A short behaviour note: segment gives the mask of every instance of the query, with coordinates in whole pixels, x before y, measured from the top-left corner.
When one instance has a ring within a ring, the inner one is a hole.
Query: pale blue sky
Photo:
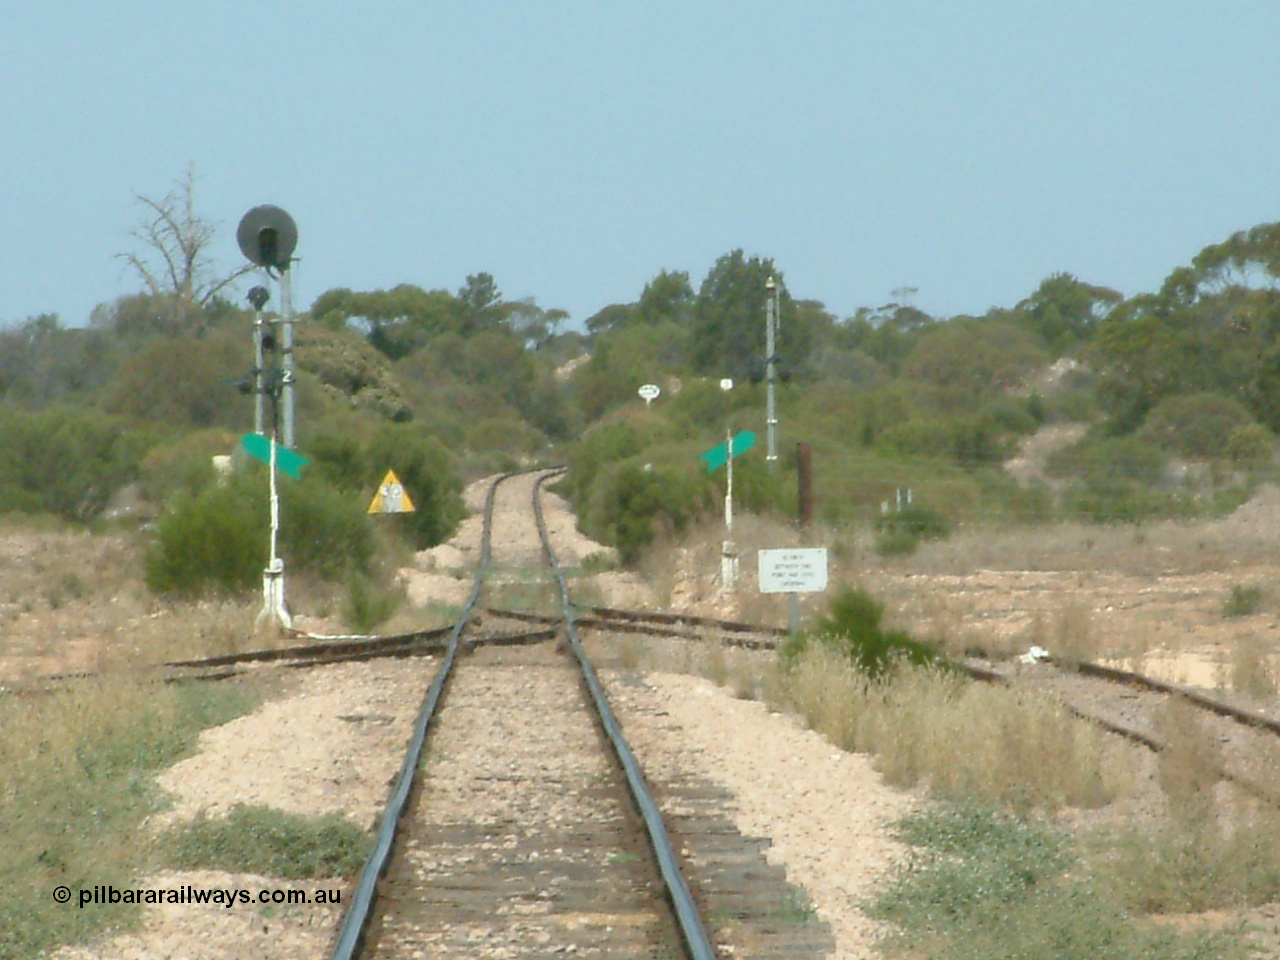
[[[689,270],[696,286],[718,255],[737,247],[776,259],[794,295],[822,300],[840,317],[913,285],[919,307],[946,315],[1012,304],[1060,269],[1129,294],[1156,287],[1169,270],[1235,230],[1280,218],[1280,5],[1273,0],[1208,3],[1183,0],[899,0],[895,3],[686,0],[517,2],[193,2],[0,0],[0,322],[50,310],[78,325],[95,304],[140,288],[114,254],[131,248],[135,193],[159,196],[194,162],[200,211],[224,228],[216,252],[228,267],[240,261],[231,235],[242,212],[265,201],[288,208],[300,226],[297,302],[304,307],[328,287],[377,288],[404,282],[456,290],[467,273],[489,270],[509,298],[532,296],[581,320],[609,302],[632,300],[660,268]]]

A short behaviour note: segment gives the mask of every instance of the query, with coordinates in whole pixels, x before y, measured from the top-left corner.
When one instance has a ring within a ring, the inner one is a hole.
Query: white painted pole
[[[276,470],[277,452],[276,436],[273,430],[270,439],[269,468],[270,528],[269,563],[263,573],[263,607],[257,618],[258,626],[265,620],[277,626],[288,628],[292,625],[285,601],[284,562],[278,555],[279,505]]]
[[[767,433],[766,456],[767,467],[770,472],[774,471],[777,459],[776,434],[777,419],[775,390],[776,384],[776,366],[777,290],[775,279],[771,276],[766,280],[766,389],[767,399],[766,422]]]
[[[269,562],[269,570],[275,570],[278,560],[279,505],[276,472],[277,456],[277,446],[275,432],[273,431],[270,439],[269,458],[270,533]]]
[[[725,501],[726,538],[723,544],[721,575],[725,588],[732,589],[736,588],[737,564],[732,530],[733,524],[733,506],[732,502],[733,486],[733,458],[731,429],[726,428],[726,461],[727,479]]]

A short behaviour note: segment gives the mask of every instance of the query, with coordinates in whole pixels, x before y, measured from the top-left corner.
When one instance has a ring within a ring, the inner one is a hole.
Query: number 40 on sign
[[[410,497],[392,469],[388,471],[370,503],[367,513],[372,514],[389,514],[414,512],[415,508]]]

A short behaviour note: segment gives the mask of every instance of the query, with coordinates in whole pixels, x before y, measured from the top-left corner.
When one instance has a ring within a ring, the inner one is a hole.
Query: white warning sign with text
[[[367,512],[371,514],[382,513],[403,513],[414,512],[415,508],[408,494],[394,472],[389,469],[373,498]]]
[[[797,593],[820,592],[826,589],[828,580],[827,561],[827,550],[823,548],[766,549],[758,551],[759,566],[758,571],[759,588],[762,593]]]

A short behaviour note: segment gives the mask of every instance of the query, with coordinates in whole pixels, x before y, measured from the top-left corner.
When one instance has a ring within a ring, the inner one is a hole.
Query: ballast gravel
[[[830,924],[837,943],[836,960],[867,960],[880,955],[873,945],[882,928],[859,909],[888,871],[905,856],[905,848],[889,835],[888,825],[919,802],[915,796],[886,786],[866,756],[843,752],[790,716],[770,712],[763,703],[735,698],[728,690],[701,678],[678,674],[607,671],[608,694],[626,730],[629,741],[652,783],[694,772],[728,790],[736,799],[729,816],[741,833],[771,838],[767,859],[786,868],[789,881],[804,888],[819,918]]]

